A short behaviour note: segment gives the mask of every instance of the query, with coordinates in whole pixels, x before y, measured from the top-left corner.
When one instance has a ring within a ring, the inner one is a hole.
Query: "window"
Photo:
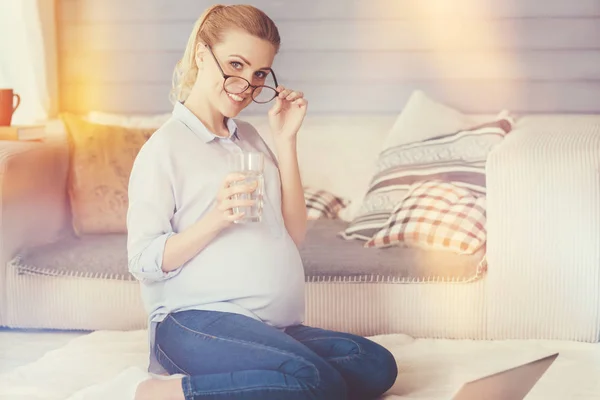
[[[0,88],[11,88],[21,96],[21,104],[13,116],[13,124],[30,124],[42,122],[52,116],[57,103],[55,86],[57,77],[56,70],[56,39],[54,19],[54,5],[52,0],[2,0],[0,7]]]

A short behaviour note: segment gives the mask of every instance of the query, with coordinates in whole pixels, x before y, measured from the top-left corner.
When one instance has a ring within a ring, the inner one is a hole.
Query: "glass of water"
[[[229,155],[229,168],[230,172],[242,174],[245,178],[235,182],[231,185],[247,185],[256,183],[256,188],[252,193],[235,194],[232,198],[236,200],[254,200],[255,204],[251,206],[237,207],[232,208],[234,213],[245,213],[242,219],[235,221],[236,223],[255,222],[260,222],[262,218],[263,203],[264,183],[263,173],[264,167],[264,155],[260,152],[242,152]]]

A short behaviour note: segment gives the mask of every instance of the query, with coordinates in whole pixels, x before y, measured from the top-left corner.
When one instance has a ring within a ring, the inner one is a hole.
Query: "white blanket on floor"
[[[385,396],[385,400],[408,399],[435,399],[446,400],[464,382],[527,362],[560,351],[559,357],[529,394],[526,400],[561,400],[572,399],[585,400],[600,399],[600,344],[592,344],[550,341],[460,341],[425,339],[416,339],[403,335],[388,335],[371,338],[392,351],[399,364],[399,377],[391,391]],[[138,382],[149,377],[145,371],[147,364],[146,331],[120,332],[100,331],[76,338],[63,347],[49,352],[39,360],[0,376],[0,400],[132,400]]]

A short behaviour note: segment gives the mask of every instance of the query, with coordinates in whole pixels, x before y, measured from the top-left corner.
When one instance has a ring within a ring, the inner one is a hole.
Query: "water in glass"
[[[250,185],[256,183],[256,188],[253,192],[234,195],[232,199],[250,200],[254,200],[255,204],[251,206],[238,207],[234,207],[233,213],[244,213],[244,217],[236,222],[238,223],[251,222],[260,222],[262,218],[263,205],[264,183],[263,171],[264,163],[264,157],[262,153],[256,152],[243,152],[245,153],[233,154],[230,158],[230,166],[231,172],[239,173],[245,177],[244,179],[234,182],[233,185]]]

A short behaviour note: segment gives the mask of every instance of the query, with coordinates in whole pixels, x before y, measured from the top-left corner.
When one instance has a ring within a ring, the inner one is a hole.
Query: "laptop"
[[[490,375],[464,384],[454,396],[451,400],[523,400],[545,372],[555,360],[559,354],[557,353],[492,375]]]

